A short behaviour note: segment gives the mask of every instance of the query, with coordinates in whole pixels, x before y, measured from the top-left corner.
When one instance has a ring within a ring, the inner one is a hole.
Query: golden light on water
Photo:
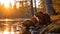
[[[11,32],[11,34],[14,34],[14,32]]]
[[[6,29],[4,32],[4,34],[9,34],[8,30]]]
[[[14,24],[8,21],[11,19],[6,19],[3,21],[5,21],[3,25],[4,25],[4,26],[3,30],[0,30],[0,34],[20,34],[21,33],[22,34],[22,29],[20,29],[22,28],[22,24],[20,25],[19,23],[21,22],[15,22],[17,23],[13,22],[16,24]],[[21,28],[19,27],[21,26]]]
[[[1,31],[0,34],[2,34]]]
[[[13,29],[13,25],[11,28],[11,34],[14,34]]]
[[[8,19],[6,19],[5,28],[4,32],[2,33],[5,34],[9,34],[8,25],[8,21],[7,23]]]
[[[8,21],[10,20],[6,19],[5,18],[6,23],[4,24],[5,26],[5,31],[4,29],[3,34],[14,34],[14,31],[12,26],[10,27],[11,29],[11,31],[9,31],[9,26]]]
[[[8,19],[5,20],[8,21]]]

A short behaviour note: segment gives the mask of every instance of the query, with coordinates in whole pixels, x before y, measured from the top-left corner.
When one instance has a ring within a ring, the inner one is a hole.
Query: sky
[[[36,4],[38,5],[36,5],[38,8],[39,2],[40,0],[36,0]],[[33,7],[35,7],[35,5],[34,0],[33,1]],[[18,0],[16,1],[20,1],[22,0]]]
[[[38,5],[41,5],[39,4],[40,0],[36,0],[36,6],[38,9]],[[35,5],[34,0],[33,1],[33,5],[35,8]]]
[[[14,0],[0,0],[1,5],[3,2],[6,8],[7,7],[9,6],[9,3],[11,3],[13,7],[14,3]],[[36,6],[38,9],[39,1],[41,0],[36,0]],[[34,0],[33,1],[33,7],[35,7],[35,3]],[[19,3],[17,3],[17,8],[19,5]],[[15,0],[18,1],[22,1],[20,0]]]

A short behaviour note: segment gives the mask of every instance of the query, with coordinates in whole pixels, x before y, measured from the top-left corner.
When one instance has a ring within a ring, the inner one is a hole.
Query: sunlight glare
[[[2,6],[3,4],[5,8],[9,8],[10,6],[10,2],[13,9],[14,4],[14,0],[0,0],[0,3]]]
[[[4,1],[5,0],[0,0],[1,5],[3,5]]]
[[[12,9],[15,3],[14,0],[11,0],[11,1]]]
[[[6,29],[4,32],[4,34],[9,34],[8,30]]]
[[[13,30],[14,31],[12,26],[11,28],[11,34],[14,34]]]
[[[16,8],[19,8],[19,2],[16,3]]]
[[[2,34],[2,32],[0,32],[0,34]]]
[[[8,21],[8,19],[5,20]]]
[[[11,5],[8,4],[10,4],[10,0],[4,0],[4,7],[7,8]]]

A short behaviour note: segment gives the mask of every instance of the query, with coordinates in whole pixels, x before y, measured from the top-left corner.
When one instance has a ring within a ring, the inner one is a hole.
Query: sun
[[[6,0],[4,2],[4,6],[5,8],[9,7],[9,5],[10,1]]]
[[[3,4],[5,8],[9,8],[11,3],[13,9],[14,4],[14,0],[0,0],[0,3],[2,6]]]

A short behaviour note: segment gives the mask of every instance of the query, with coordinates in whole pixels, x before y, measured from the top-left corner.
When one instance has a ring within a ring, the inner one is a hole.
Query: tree
[[[56,12],[56,13],[60,14],[60,0],[53,0],[53,6]]]
[[[46,4],[48,13],[51,15],[57,14],[56,13],[52,5],[52,3],[53,5],[52,0],[46,0]]]

